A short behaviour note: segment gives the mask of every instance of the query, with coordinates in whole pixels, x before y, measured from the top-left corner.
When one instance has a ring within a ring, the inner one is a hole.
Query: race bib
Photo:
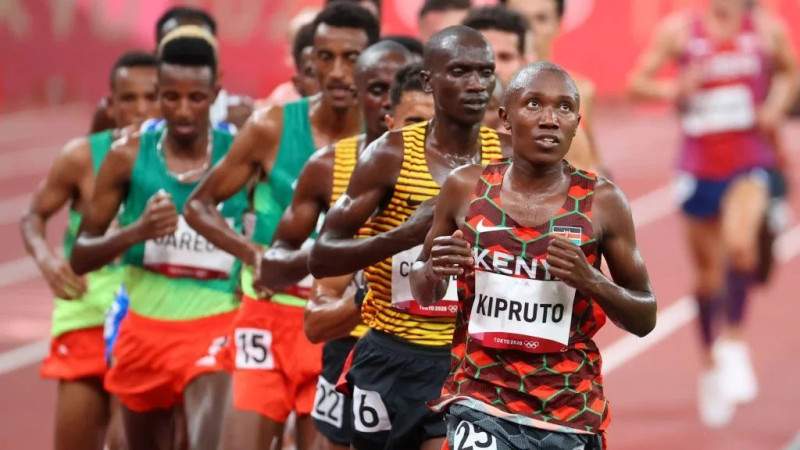
[[[220,279],[224,280],[229,278],[235,262],[235,257],[219,249],[189,226],[183,216],[179,216],[177,230],[173,234],[146,241],[144,247],[144,256],[143,261],[145,269],[173,278],[192,278],[202,280]],[[233,219],[226,219],[229,226],[233,226]]]
[[[315,419],[329,424],[338,429],[342,428],[343,423],[345,400],[344,394],[337,391],[334,385],[327,381],[324,377],[320,376],[318,380],[317,389],[314,402],[314,408],[310,415]]]
[[[498,449],[496,438],[492,435],[475,427],[472,423],[463,420],[458,424],[453,437],[454,445],[453,450],[476,450],[481,449],[494,450]]]
[[[515,349],[535,353],[547,353],[563,351],[567,346],[569,340],[573,306],[576,290],[560,281],[548,281],[509,276],[485,271],[475,271],[475,297],[468,326],[468,332],[472,338],[481,341],[485,347],[501,349]]]
[[[271,370],[275,369],[275,361],[271,349],[272,339],[272,335],[270,331],[256,328],[236,328],[234,334],[235,338],[236,354],[236,369],[252,369]]]
[[[420,245],[396,254],[392,258],[392,306],[397,309],[406,311],[416,315],[436,317],[455,317],[458,309],[457,283],[455,277],[450,280],[447,291],[443,299],[429,307],[424,307],[414,300],[411,291],[409,276],[412,265],[419,257],[423,246]]]
[[[692,96],[688,110],[681,119],[684,131],[687,135],[695,137],[717,133],[746,130],[755,126],[756,113],[752,95],[749,89],[744,85],[732,85],[703,90]]]

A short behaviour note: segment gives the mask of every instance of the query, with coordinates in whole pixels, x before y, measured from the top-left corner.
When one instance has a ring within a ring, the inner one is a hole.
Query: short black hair
[[[346,2],[353,3],[357,4],[362,2],[363,1],[368,1],[372,3],[377,7],[378,11],[382,11],[382,1],[380,0],[326,0],[325,4],[326,6],[332,4],[340,2]]]
[[[376,18],[368,11],[362,7],[352,3],[346,2],[334,2],[321,11],[313,22],[314,34],[320,24],[324,24],[334,27],[360,29],[364,31],[368,39],[368,46],[378,41],[380,33],[380,25]]]
[[[384,36],[380,39],[382,40],[395,42],[405,47],[409,51],[413,54],[417,55],[421,57],[423,53],[424,46],[420,40],[411,36],[405,35],[390,35],[388,36]]]
[[[148,67],[157,68],[158,64],[158,60],[151,52],[137,51],[129,51],[120,56],[113,65],[109,75],[110,89],[113,90],[117,73],[121,68]]]
[[[518,42],[517,47],[520,54],[525,54],[525,49],[526,35],[530,30],[530,26],[524,17],[518,12],[503,6],[473,8],[461,24],[479,31],[488,30],[497,30],[516,34],[518,38]]]
[[[420,75],[423,67],[419,64],[411,64],[401,68],[395,75],[390,90],[390,98],[391,108],[395,108],[402,100],[403,94],[407,92],[425,92],[422,83]]]
[[[216,36],[217,26],[215,19],[206,11],[198,8],[186,7],[179,6],[181,7],[173,7],[167,10],[161,15],[156,24],[155,34],[156,42],[158,43],[163,26],[170,20],[194,20],[202,22],[208,27],[212,35]]]
[[[305,49],[313,46],[315,28],[313,23],[308,23],[299,28],[295,35],[292,47],[292,54],[296,70],[301,72],[301,64],[302,54]]]
[[[207,31],[202,28],[192,25],[177,27],[166,35],[159,46],[159,64],[171,64],[194,67],[210,67],[212,71],[212,79],[216,80],[217,68],[217,43],[215,38]]]
[[[562,18],[564,14],[565,10],[565,0],[553,0],[556,1],[557,11],[559,18]],[[499,4],[503,5],[507,5],[508,1],[509,0],[499,0]]]
[[[421,18],[431,12],[439,12],[455,10],[466,10],[471,8],[472,4],[471,0],[426,0],[420,10],[417,18]]]

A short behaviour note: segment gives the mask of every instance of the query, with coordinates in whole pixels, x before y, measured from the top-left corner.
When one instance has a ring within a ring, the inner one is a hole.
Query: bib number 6
[[[494,436],[486,432],[477,430],[471,423],[465,421],[461,421],[456,429],[454,440],[454,450],[477,450],[482,449],[497,450],[497,445]]]
[[[354,424],[356,431],[366,433],[373,433],[391,430],[391,424],[387,410],[379,394],[374,391],[363,390],[355,386],[354,389],[353,402]]]
[[[272,335],[270,331],[253,328],[238,328],[235,330],[236,352],[236,367],[240,369],[258,369],[269,370],[274,369],[274,359],[271,351]]]

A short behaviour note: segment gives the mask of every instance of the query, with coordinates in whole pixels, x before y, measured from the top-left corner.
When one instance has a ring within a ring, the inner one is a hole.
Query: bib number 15
[[[236,352],[236,367],[240,369],[260,369],[269,370],[274,369],[274,359],[271,351],[272,335],[270,331],[253,328],[238,328],[235,330]]]

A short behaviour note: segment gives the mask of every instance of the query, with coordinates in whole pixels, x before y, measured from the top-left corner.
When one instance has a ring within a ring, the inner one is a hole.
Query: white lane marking
[[[792,439],[782,450],[800,450],[800,431],[798,431],[794,436]]]
[[[11,372],[23,367],[40,362],[48,354],[49,348],[49,340],[46,339],[33,342],[16,348],[0,354],[0,375]]]
[[[641,338],[628,334],[622,337],[605,347],[601,352],[603,356],[603,373],[607,375],[660,342],[682,327],[696,318],[697,314],[696,304],[691,296],[683,296],[677,301],[658,313],[657,326],[648,336]],[[775,243],[776,253],[776,259],[781,262],[786,262],[800,254],[800,224],[780,236]]]
[[[29,193],[13,197],[0,200],[0,225],[4,225],[17,222],[20,220],[25,209],[29,205],[33,195]]]
[[[678,206],[674,198],[674,183],[669,183],[653,190],[631,201],[630,204],[632,212],[634,225],[637,230],[661,219],[677,211]]]
[[[29,280],[35,276],[39,275],[38,269],[33,261],[29,256],[26,256],[6,262],[0,264],[0,288]]]
[[[60,150],[62,145],[46,145],[14,151],[0,153],[0,180],[19,178],[25,176],[39,175],[44,176]]]

